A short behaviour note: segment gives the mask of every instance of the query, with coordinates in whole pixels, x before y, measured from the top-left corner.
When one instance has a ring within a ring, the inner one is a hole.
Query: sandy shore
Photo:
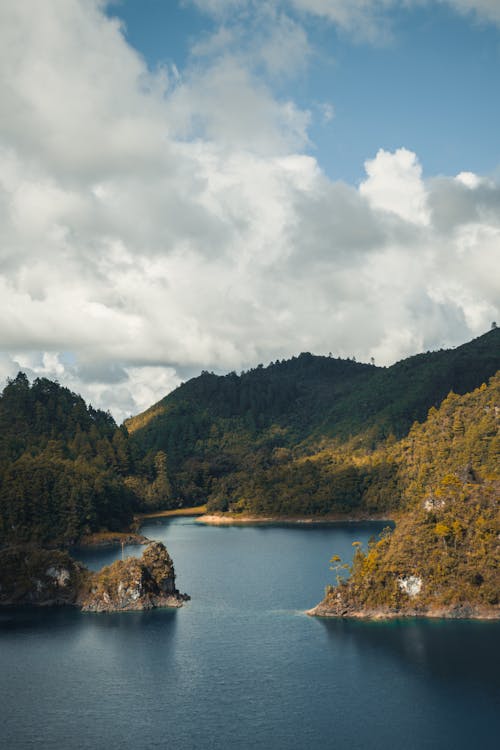
[[[359,516],[355,517],[351,516],[333,515],[317,517],[295,517],[273,516],[260,516],[229,514],[205,514],[196,519],[197,522],[212,525],[247,525],[284,523],[288,524],[305,525],[327,524],[338,523],[357,523],[365,521],[372,521],[393,522],[393,519],[370,516]]]
[[[135,522],[141,522],[145,519],[166,517],[185,516],[194,516],[201,515],[206,513],[206,505],[201,505],[199,506],[194,506],[190,507],[166,510],[160,510],[148,513],[135,514],[134,519]]]

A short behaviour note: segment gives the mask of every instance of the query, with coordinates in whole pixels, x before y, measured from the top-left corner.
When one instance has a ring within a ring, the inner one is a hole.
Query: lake
[[[182,609],[105,615],[83,614],[71,609],[0,611],[0,746],[10,750],[29,748],[73,750],[154,749],[292,750],[296,748],[442,750],[497,748],[500,734],[500,622],[398,620],[386,622],[319,620],[303,614],[322,598],[325,584],[335,582],[327,562],[334,553],[350,560],[353,540],[364,542],[381,530],[383,523],[343,524],[324,526],[204,526],[189,518],[150,520],[141,531],[150,538],[163,541],[174,559],[178,588],[193,597]],[[82,550],[79,558],[95,570],[121,556],[121,549]],[[126,548],[126,554],[142,554],[140,548]]]

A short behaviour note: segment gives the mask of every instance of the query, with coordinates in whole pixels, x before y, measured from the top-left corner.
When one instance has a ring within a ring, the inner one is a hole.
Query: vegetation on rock
[[[433,614],[457,616],[500,616],[500,517],[500,373],[496,373],[489,384],[461,397],[451,393],[439,409],[431,409],[427,421],[414,426],[406,439],[399,444],[394,454],[398,469],[397,473],[405,510],[399,513],[395,530],[370,543],[368,551],[356,550],[348,579],[328,588],[325,600],[314,610],[313,614],[342,616],[357,615]]]
[[[175,573],[173,563],[164,545],[158,542],[153,542],[147,546],[140,559],[130,557],[124,561],[119,560],[101,570],[93,575],[87,587],[87,592],[80,597],[80,603],[83,611],[102,612],[130,610],[141,610],[169,606],[178,607],[190,597],[179,593],[175,586]]]
[[[39,606],[61,604],[76,604],[79,592],[87,586],[91,574],[65,551],[43,549],[35,545],[13,545],[0,550],[0,605],[35,605]]]
[[[70,557],[66,551],[44,549],[32,544],[11,546],[0,551],[0,605],[75,605],[86,611],[101,612],[150,609],[157,607],[180,607],[189,597],[176,589],[173,563],[164,545],[154,541],[148,545],[140,559],[130,557],[123,561],[117,561],[97,572],[91,572]]]

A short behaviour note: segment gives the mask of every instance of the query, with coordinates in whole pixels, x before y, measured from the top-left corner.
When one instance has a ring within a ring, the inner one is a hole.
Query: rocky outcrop
[[[499,608],[465,604],[417,608],[388,608],[384,607],[376,608],[360,608],[350,604],[328,600],[324,600],[316,606],[305,613],[311,616],[325,618],[342,618],[376,620],[384,620],[420,617],[438,619],[465,619],[496,620],[500,618]]]
[[[32,605],[36,606],[69,605],[76,603],[80,592],[87,584],[90,572],[70,557],[65,551],[43,549],[30,545],[8,547],[0,551],[0,605]]]
[[[408,594],[408,599],[392,607],[384,606],[374,607],[358,602],[350,590],[349,585],[344,583],[336,587],[329,587],[325,597],[319,604],[305,613],[311,616],[329,618],[384,619],[411,617],[440,618],[447,619],[500,619],[500,607],[466,603],[418,605],[410,601],[419,594],[414,590],[404,592]]]
[[[164,545],[158,542],[148,544],[141,559],[129,558],[124,561],[118,561],[100,571],[93,573],[71,558],[67,552],[56,550],[48,550],[29,545],[10,547],[0,551],[0,605],[31,605],[36,606],[69,605],[79,606],[85,612],[107,612],[150,609],[158,607],[179,607],[190,597],[176,590],[174,565]]]
[[[147,546],[141,558],[129,558],[124,561],[118,561],[94,574],[89,582],[88,589],[79,596],[79,603],[83,611],[92,612],[110,612],[132,610],[144,610],[159,607],[180,607],[189,597],[184,594],[180,594],[175,585],[175,573],[173,563],[164,545],[159,542],[153,542]]]

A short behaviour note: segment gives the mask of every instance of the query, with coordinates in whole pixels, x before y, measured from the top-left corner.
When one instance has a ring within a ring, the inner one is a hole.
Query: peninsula
[[[399,480],[402,491],[402,510],[398,513],[396,527],[392,534],[389,529],[364,552],[356,542],[352,565],[345,564],[337,554],[332,557],[332,568],[337,574],[337,585],[328,586],[324,600],[308,614],[329,617],[390,617],[413,616],[492,619],[500,618],[500,433],[500,372],[488,384],[461,398],[451,393],[438,409],[432,409],[425,423],[414,426],[400,447]],[[347,566],[350,572],[347,580],[339,575]]]

